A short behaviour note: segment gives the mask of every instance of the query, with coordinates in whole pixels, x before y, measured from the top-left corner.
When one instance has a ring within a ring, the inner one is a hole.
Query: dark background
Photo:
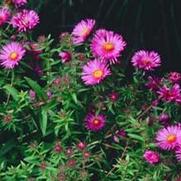
[[[127,49],[124,55],[128,60],[134,51],[142,48],[157,51],[161,54],[163,64],[161,70],[162,72],[169,71],[181,71],[181,0],[47,0],[41,3],[36,1],[36,4],[31,3],[30,6],[35,7],[40,13],[41,19],[41,23],[38,28],[37,34],[51,34],[56,38],[62,31],[71,31],[76,23],[85,18],[94,18],[97,22],[97,28],[103,27],[117,32],[122,34],[128,44]],[[130,67],[129,64],[126,66]]]

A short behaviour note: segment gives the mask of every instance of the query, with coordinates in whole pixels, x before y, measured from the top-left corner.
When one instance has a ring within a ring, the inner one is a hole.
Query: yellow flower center
[[[17,59],[18,55],[16,52],[12,52],[10,55],[10,59],[14,61],[15,60]]]
[[[107,42],[103,44],[103,49],[108,52],[112,51],[113,49],[114,51],[114,47],[115,48],[113,43]]]
[[[94,125],[97,126],[100,124],[100,120],[98,119],[94,119],[93,122]]]
[[[81,32],[81,35],[85,37],[89,35],[90,33],[90,29],[86,27],[85,26]]]
[[[171,134],[167,136],[167,139],[168,143],[174,143],[176,140],[177,139],[175,134]]]
[[[94,78],[101,78],[103,75],[103,71],[99,69],[97,71],[96,69],[93,73]]]

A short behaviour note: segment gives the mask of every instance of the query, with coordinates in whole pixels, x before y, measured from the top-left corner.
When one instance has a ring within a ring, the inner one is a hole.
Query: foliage
[[[93,56],[90,50],[89,40],[81,46],[76,46],[72,43],[71,34],[65,33],[55,39],[51,35],[45,36],[41,36],[36,40],[32,38],[32,32],[18,32],[8,24],[0,28],[0,42],[1,48],[10,41],[15,39],[17,41],[23,43],[26,50],[26,55],[17,67],[13,69],[6,69],[1,66],[0,73],[0,141],[1,145],[0,150],[0,180],[4,181],[39,180],[55,181],[58,180],[74,181],[82,180],[86,181],[93,180],[150,181],[175,180],[180,174],[180,164],[176,159],[173,153],[159,149],[155,143],[156,132],[164,126],[160,124],[158,118],[161,113],[168,113],[172,118],[169,124],[174,124],[178,123],[181,117],[180,112],[180,106],[176,103],[160,101],[157,105],[153,105],[153,101],[158,100],[158,96],[156,92],[151,91],[145,86],[148,77],[151,73],[136,69],[131,79],[128,79],[121,63],[110,66],[112,74],[98,85],[92,86],[85,85],[81,79],[82,68]],[[85,118],[90,111],[106,114],[106,124],[103,130],[95,132],[86,129],[85,124]],[[143,157],[144,152],[148,149],[152,149],[158,151],[161,156],[161,160],[158,164],[152,165],[146,162]],[[58,54],[64,51],[71,53],[71,60],[65,63],[62,62]],[[114,101],[110,96],[113,92],[119,95]],[[126,134],[121,136],[116,133],[120,130],[124,130]],[[162,78],[168,85],[168,74]],[[16,7],[11,7],[11,11],[16,11]],[[34,6],[32,0],[28,6]],[[84,144],[83,149],[79,144],[80,142]]]

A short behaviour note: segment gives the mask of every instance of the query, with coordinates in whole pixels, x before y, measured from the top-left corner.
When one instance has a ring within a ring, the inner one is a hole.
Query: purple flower
[[[48,100],[49,99],[53,98],[52,97],[52,95],[51,91],[47,91]]]
[[[60,51],[59,56],[62,61],[62,63],[65,63],[70,61],[72,57],[71,53],[67,51],[63,51],[65,52],[61,52]]]
[[[101,114],[97,115],[90,113],[89,113],[86,118],[85,121],[85,126],[88,130],[96,132],[96,131],[100,131],[105,125],[105,123],[106,119],[104,115]]]
[[[158,146],[164,150],[171,150],[175,149],[179,144],[180,146],[181,140],[181,127],[177,125],[173,125],[175,126],[169,126],[158,131],[156,137],[156,142],[157,146]]]
[[[181,146],[177,147],[176,152],[175,150],[177,160],[180,161],[181,161]]]
[[[75,45],[79,45],[83,43],[88,37],[92,31],[95,25],[95,20],[91,19],[86,19],[84,20],[80,20],[82,21],[78,23],[73,30],[72,35],[73,42]]]
[[[160,161],[160,157],[159,153],[155,152],[156,151],[146,150],[143,156],[146,161],[151,164],[155,164],[159,162]]]
[[[28,10],[24,9],[13,16],[10,23],[14,28],[18,28],[18,31],[22,32],[26,32],[28,30],[32,30],[39,22],[39,18],[38,14],[34,11],[32,10]]]
[[[21,44],[17,42],[11,42],[2,47],[2,49],[0,51],[0,64],[7,69],[13,69],[16,65],[20,64],[19,63],[22,59],[25,54],[25,50]]]
[[[109,99],[114,102],[118,100],[119,96],[120,95],[116,92],[111,92],[109,95]]]
[[[108,66],[105,62],[102,62],[96,59],[94,60],[89,61],[86,65],[83,66],[82,79],[86,85],[93,85],[98,84],[109,75],[111,74],[110,70]]]
[[[117,34],[112,31],[108,31],[104,29],[99,29],[101,30],[97,30],[92,40],[91,45],[91,50],[94,56],[94,57],[99,58],[102,60],[109,61],[110,63],[114,63],[118,62],[118,58],[120,57],[122,51],[125,49],[126,43],[121,35]]]
[[[137,67],[138,69],[142,69],[146,71],[153,70],[158,67],[160,66],[161,62],[159,54],[157,52],[151,51],[140,50],[140,51],[135,52],[135,54],[133,56],[131,61],[134,67]]]
[[[172,83],[179,83],[181,80],[181,74],[177,72],[170,72],[168,78]]]
[[[12,0],[13,3],[18,7],[25,5],[27,2],[27,0]]]
[[[170,120],[170,116],[166,113],[162,113],[161,115],[160,113],[159,119],[160,123],[165,125],[166,123],[167,125]]]
[[[125,130],[123,129],[118,130],[116,131],[114,136],[113,137],[113,138],[115,142],[119,142],[119,138],[122,138],[120,137],[124,138],[128,135],[127,134]]]
[[[148,79],[148,83],[147,81],[146,85],[148,88],[149,89],[152,91],[157,91],[159,88],[161,81],[161,79],[157,77],[153,77],[149,76]]]
[[[163,100],[164,101],[168,102],[177,101],[181,95],[180,93],[181,91],[180,86],[177,84],[175,84],[170,88],[165,85],[159,89],[160,90],[156,92],[159,94],[159,98]]]
[[[36,96],[36,95],[35,91],[31,90],[30,89],[29,94],[31,100],[35,100]]]
[[[1,7],[0,10],[0,26],[1,26],[8,21],[9,18],[11,13],[10,14],[10,10],[6,7]]]

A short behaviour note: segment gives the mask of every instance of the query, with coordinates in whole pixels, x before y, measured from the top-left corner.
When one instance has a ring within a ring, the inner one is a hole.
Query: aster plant
[[[13,0],[9,2],[5,1],[0,9],[0,30],[1,34],[0,45],[0,131],[0,180],[6,181],[33,180],[45,180],[50,181],[59,180],[82,180],[86,181],[93,180],[109,181],[116,180],[126,181],[135,180],[173,180],[180,177],[181,147],[181,117],[180,113],[181,97],[181,73],[173,71],[165,75],[154,75],[155,70],[159,68],[163,62],[158,50],[148,50],[144,49],[135,51],[129,55],[124,51],[129,44],[124,37],[124,32],[114,32],[108,29],[96,26],[96,21],[90,18],[82,20],[73,27],[71,32],[62,32],[55,40],[49,35],[32,36],[33,31],[41,22],[41,18],[35,10],[24,9],[28,1],[24,0]],[[134,69],[132,77],[128,79],[123,65],[126,60],[125,56]]]

